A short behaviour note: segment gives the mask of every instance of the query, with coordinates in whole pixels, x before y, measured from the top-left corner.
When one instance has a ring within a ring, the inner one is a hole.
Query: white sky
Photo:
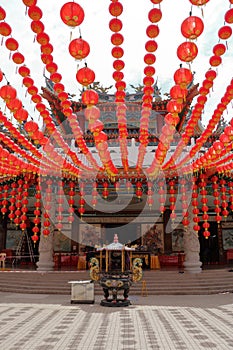
[[[111,55],[112,45],[110,39],[112,33],[109,28],[108,24],[111,18],[108,9],[111,0],[77,0],[85,12],[85,18],[80,27],[82,37],[90,43],[91,51],[86,60],[89,67],[95,71],[96,79],[104,86],[114,85],[112,64],[114,59]],[[157,58],[154,66],[156,70],[156,78],[162,93],[167,93],[174,84],[173,75],[180,63],[176,53],[177,46],[186,40],[181,33],[180,28],[182,21],[189,16],[191,5],[190,0],[163,0],[161,3],[162,19],[158,24],[160,28],[160,33],[156,40],[158,44],[158,49],[155,53]],[[146,28],[150,23],[148,19],[148,12],[153,6],[150,0],[121,0],[125,10],[119,18],[123,21],[122,33],[125,39],[123,47],[125,53],[123,59],[125,63],[124,73],[127,86],[141,84],[144,76],[143,72],[145,65],[143,58],[146,52],[144,46],[148,38],[146,34]],[[54,62],[58,64],[58,72],[62,74],[62,82],[65,86],[66,91],[76,95],[74,99],[79,100],[81,86],[77,82],[75,77],[78,65],[83,68],[84,61],[76,62],[70,55],[68,51],[70,36],[70,29],[60,19],[60,8],[68,1],[62,0],[38,0],[37,4],[43,11],[42,21],[45,26],[45,32],[50,36],[50,42],[54,48],[53,56]],[[12,35],[19,43],[19,50],[25,57],[25,64],[31,69],[31,76],[39,90],[45,84],[43,76],[44,66],[40,59],[40,45],[34,41],[34,35],[30,27],[31,20],[25,13],[26,8],[21,0],[1,0],[1,5],[5,10],[7,14],[5,21],[12,27]],[[212,54],[212,47],[219,42],[218,33],[219,28],[224,25],[224,16],[230,5],[229,0],[212,0],[203,7],[205,31],[196,41],[199,51],[198,56],[191,65],[191,69],[196,72],[195,77],[195,83],[202,83],[205,73],[210,67],[209,58]],[[230,83],[233,73],[233,38],[227,40],[228,50],[222,58],[223,62],[218,68],[218,76],[214,83],[214,87],[204,112],[203,119],[205,125],[225,91],[225,87]],[[19,97],[33,118],[37,120],[39,113],[34,111],[34,104],[30,102],[30,95],[25,96],[26,87],[22,87],[22,77],[16,73],[16,65],[9,58],[9,52],[5,47],[5,39],[0,47],[0,67],[12,85],[17,89]],[[202,12],[200,7],[193,6],[192,14],[202,17]],[[228,112],[224,114],[225,120],[230,120],[232,116],[232,106],[228,106]],[[72,34],[73,39],[79,36],[79,30],[77,27]],[[1,99],[0,108],[5,109]],[[182,67],[189,67],[184,62]],[[6,84],[4,80],[0,85]]]

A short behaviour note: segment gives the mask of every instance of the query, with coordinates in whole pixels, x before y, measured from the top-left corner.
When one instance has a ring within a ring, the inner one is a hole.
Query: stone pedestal
[[[53,232],[51,229],[50,235],[47,237],[45,237],[42,233],[40,237],[39,254],[39,260],[37,263],[37,271],[53,271],[54,267],[53,254]]]

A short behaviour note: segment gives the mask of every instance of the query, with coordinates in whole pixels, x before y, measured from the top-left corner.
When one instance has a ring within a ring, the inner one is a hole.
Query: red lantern
[[[28,7],[35,6],[37,2],[37,0],[22,0],[26,7],[27,6]]]
[[[124,54],[124,52],[122,48],[117,46],[115,48],[114,46],[111,52],[113,57],[118,59],[122,57]]]
[[[113,63],[113,67],[116,71],[120,71],[124,68],[125,64],[122,60],[115,60]]]
[[[65,89],[63,84],[61,83],[58,83],[54,84],[53,88],[56,93],[61,93]]]
[[[87,57],[90,52],[90,47],[87,41],[83,40],[82,38],[78,38],[71,41],[69,45],[69,52],[71,56],[78,60],[81,60]]]
[[[154,8],[150,10],[148,14],[148,19],[149,17],[150,22],[155,23],[159,22],[160,21],[162,17],[162,13],[160,9],[158,8]]]
[[[37,123],[31,120],[29,121],[24,124],[24,128],[29,134],[32,133],[36,132],[39,128]]]
[[[186,88],[186,86],[192,82],[193,77],[192,73],[189,69],[185,68],[179,68],[174,74],[174,79],[175,83],[181,86],[181,88]]]
[[[15,99],[10,99],[6,104],[8,109],[13,113],[22,107],[22,102],[17,98],[13,98]]]
[[[38,88],[36,86],[32,85],[33,86],[29,86],[27,90],[30,95],[34,95],[38,93]]]
[[[50,79],[55,83],[59,83],[61,81],[62,77],[60,73],[56,72],[52,73],[51,72]]]
[[[1,7],[0,8],[0,21],[3,21],[5,19],[6,15],[6,14],[5,10]]]
[[[147,52],[153,52],[157,50],[158,46],[158,44],[153,40],[148,40],[145,45],[145,48]]]
[[[116,70],[113,74],[113,78],[115,81],[119,81],[123,80],[124,76],[123,72],[117,71]]]
[[[210,69],[206,72],[205,76],[206,78],[207,79],[212,81],[216,78],[217,74],[214,70]]]
[[[113,35],[112,33],[111,39],[111,43],[116,46],[120,46],[123,43],[124,39],[123,35],[119,33],[114,33]]]
[[[226,48],[224,44],[220,43],[217,44],[213,47],[213,51],[214,55],[219,56],[223,55],[226,51]]]
[[[225,15],[225,21],[230,24],[232,24],[233,22],[233,8],[232,8],[228,10]]]
[[[63,22],[67,25],[71,27],[75,27],[80,25],[83,21],[85,16],[83,8],[78,4],[74,2],[69,2],[65,4],[64,4],[61,9],[60,12],[60,16]]]
[[[9,36],[11,34],[12,30],[10,26],[10,25],[5,22],[0,22],[0,34],[3,36]]]
[[[221,64],[222,60],[220,56],[219,56],[213,55],[215,56],[211,56],[209,60],[210,65],[214,67],[219,66]]]
[[[109,11],[112,16],[117,17],[121,15],[123,11],[123,7],[121,3],[119,2],[114,2],[110,4],[109,7]]]
[[[56,72],[58,68],[57,64],[53,62],[47,64],[46,65],[45,67],[48,72],[51,73],[51,74]]]
[[[25,60],[23,55],[21,53],[17,52],[16,52],[12,55],[12,59],[15,64],[20,64],[24,63],[24,59]]]
[[[26,77],[26,76],[30,75],[30,70],[29,68],[25,66],[21,66],[20,68],[19,66],[18,72],[22,77]]]
[[[41,19],[43,14],[40,8],[36,6],[30,6],[28,10],[28,15],[32,20],[37,21]]]
[[[116,33],[117,32],[121,31],[123,24],[122,26],[122,22],[121,20],[117,18],[112,18],[114,19],[111,19],[109,23],[109,27],[111,31]]]
[[[146,66],[144,69],[144,74],[147,76],[153,76],[155,73],[155,68],[152,66]]]
[[[14,114],[14,118],[21,123],[22,122],[26,121],[28,117],[28,113],[25,109],[21,108],[17,110],[16,110]]]
[[[87,86],[93,83],[95,79],[95,75],[94,71],[87,67],[86,67],[79,69],[76,74],[76,78],[79,83],[85,86]]]
[[[49,64],[53,62],[53,56],[50,54],[42,54],[41,57],[42,62],[45,64]]]
[[[45,44],[49,43],[50,38],[49,37],[45,32],[40,32],[42,33],[38,33],[36,37],[37,42],[41,45],[45,45]]]
[[[43,23],[40,21],[32,21],[31,24],[31,28],[34,33],[38,34],[43,32],[45,28]]]
[[[189,0],[192,4],[197,6],[201,6],[207,3],[209,0]]]
[[[48,43],[49,44],[41,45],[41,53],[48,55],[49,55],[53,52],[53,48],[52,44]]]
[[[201,35],[204,29],[204,25],[202,20],[201,19],[201,18],[195,16],[191,16],[186,19],[185,19],[181,25],[181,31],[184,37],[191,40],[194,40]]]
[[[198,53],[198,49],[195,43],[191,42],[185,42],[181,44],[180,44],[177,49],[177,55],[180,60],[185,62],[189,62],[193,61],[196,57]]]
[[[7,102],[11,99],[17,98],[16,97],[16,90],[10,85],[5,85],[0,88],[0,96]]]
[[[156,25],[152,24],[154,25],[149,25],[146,30],[146,33],[149,38],[153,38],[157,37],[159,33],[159,29],[158,25]]]
[[[16,51],[17,50],[19,45],[17,41],[13,38],[8,38],[5,43],[5,47],[6,46],[8,50],[12,51]]]
[[[147,65],[151,65],[155,63],[156,59],[155,55],[150,53],[146,54],[144,57],[144,61]]]
[[[230,26],[224,25],[226,26],[221,27],[218,32],[218,34],[219,38],[225,40],[229,38],[232,34],[232,30]]]
[[[89,89],[87,90],[85,90],[82,94],[82,102],[88,106],[92,105],[96,105],[98,102],[99,97],[97,92],[95,90]]]

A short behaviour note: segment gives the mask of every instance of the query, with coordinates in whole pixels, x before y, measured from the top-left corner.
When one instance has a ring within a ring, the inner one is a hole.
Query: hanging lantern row
[[[198,204],[199,206],[198,197],[198,193],[197,178],[195,177],[193,177],[192,182],[192,204],[193,210],[192,208],[193,217],[193,221],[194,223],[193,228],[195,232],[198,232],[200,229],[199,223],[200,219],[199,215],[199,211]]]
[[[114,18],[111,19],[109,23],[109,28],[113,33],[111,37],[111,42],[114,46],[112,50],[112,55],[114,59],[113,64],[114,71],[112,76],[115,81],[115,86],[116,90],[115,94],[116,110],[116,115],[118,123],[119,135],[119,143],[122,163],[125,173],[127,173],[129,168],[128,161],[127,137],[128,135],[126,114],[127,108],[125,102],[125,90],[126,84],[123,79],[124,79],[124,75],[122,71],[124,68],[125,64],[123,60],[124,50],[120,47],[123,43],[124,39],[123,35],[120,32],[123,26],[121,21],[118,17],[123,13],[123,5],[118,1],[116,2],[112,2],[109,6],[109,12]]]
[[[194,129],[201,117],[201,115],[204,109],[204,106],[207,100],[207,96],[209,92],[210,88],[212,88],[214,79],[216,78],[216,72],[213,68],[214,68],[222,62],[221,57],[226,51],[226,47],[223,43],[219,43],[213,46],[213,55],[210,59],[210,65],[213,67],[207,71],[205,75],[205,79],[202,84],[199,90],[199,95],[196,103],[192,111],[191,115],[184,132],[182,133],[180,142],[178,144],[174,153],[170,159],[163,167],[164,170],[166,170],[175,163],[175,162],[181,154],[183,149],[188,143],[192,135],[193,135]],[[227,28],[225,26],[219,29],[218,34],[219,38],[224,40],[230,37],[232,32],[231,27]],[[191,20],[188,18],[184,21],[181,27],[182,34],[187,36],[187,30],[184,29],[190,20],[191,24],[193,20],[191,15]],[[222,32],[224,32],[224,27],[229,34],[226,38],[221,35]],[[198,26],[200,30],[198,31],[202,32],[202,21],[200,21]],[[194,20],[194,28],[196,28],[196,24]],[[190,29],[191,33],[192,31],[191,27]],[[215,62],[219,62],[216,65]]]
[[[233,128],[231,124],[228,126],[226,126],[222,134],[220,135],[219,140],[216,140],[203,156],[199,159],[194,162],[194,168],[205,167],[209,167],[214,166],[213,162],[221,158],[224,154],[226,147],[232,142],[233,138]],[[193,157],[196,153],[202,146],[203,144],[211,134],[213,130],[219,121],[221,117],[222,113],[226,108],[226,107],[231,101],[233,97],[233,82],[231,79],[231,83],[228,86],[224,95],[214,112],[212,118],[211,118],[205,131],[197,141],[196,145],[192,148],[190,152],[190,156]],[[229,152],[232,151],[230,147]],[[233,121],[230,122],[233,124]]]
[[[181,103],[181,97],[183,94],[184,100],[187,93],[187,85],[192,81],[193,77],[191,72],[189,69],[180,67],[174,74],[174,78],[175,86],[177,86],[177,90],[181,93],[174,95],[176,98],[170,100],[167,105],[167,109],[168,113],[165,117],[165,125],[163,126],[161,134],[159,139],[159,143],[157,149],[155,153],[155,157],[150,167],[146,170],[149,177],[153,177],[157,176],[164,161],[171,142],[176,129],[176,125],[178,124],[179,120],[179,114],[182,110],[183,106],[183,99]]]
[[[151,24],[147,26],[146,33],[149,39],[147,41],[145,45],[146,54],[144,56],[144,61],[146,65],[144,69],[144,75],[143,84],[144,86],[143,91],[141,116],[140,120],[139,139],[140,144],[139,145],[138,156],[136,166],[137,171],[141,171],[146,152],[146,148],[148,144],[148,140],[149,132],[148,133],[149,125],[149,119],[151,114],[154,89],[153,87],[154,81],[155,68],[153,66],[156,60],[156,57],[154,53],[157,50],[158,46],[157,42],[155,40],[159,33],[159,28],[157,24],[162,18],[162,13],[160,8],[152,8],[148,14],[148,18]]]

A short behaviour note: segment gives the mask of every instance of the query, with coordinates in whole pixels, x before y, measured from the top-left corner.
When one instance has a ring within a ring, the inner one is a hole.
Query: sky
[[[76,80],[76,69],[83,67],[86,62],[89,67],[95,71],[97,81],[105,87],[114,85],[112,64],[114,60],[111,54],[112,45],[110,40],[112,33],[109,28],[110,15],[108,9],[111,0],[81,0],[75,1],[83,7],[85,14],[84,22],[77,28],[72,31],[72,39],[79,37],[81,31],[82,38],[89,43],[91,50],[86,60],[76,61],[70,55],[68,50],[71,29],[64,24],[60,17],[60,9],[68,1],[62,0],[38,0],[37,4],[43,12],[43,16],[41,20],[45,26],[45,31],[49,36],[54,49],[53,53],[54,61],[58,66],[58,72],[62,74],[62,82],[65,86],[65,90],[74,95],[73,100],[79,100],[82,87]],[[178,59],[176,51],[178,46],[185,41],[180,29],[182,21],[189,16],[191,8],[190,0],[163,0],[160,5],[162,12],[162,19],[159,23],[160,33],[156,40],[159,46],[155,53],[156,59],[154,66],[156,70],[155,78],[162,95],[166,100],[166,94],[174,84],[173,75],[182,62]],[[119,17],[123,23],[123,28],[121,32],[125,39],[123,43],[125,68],[123,70],[128,91],[130,91],[130,84],[135,85],[142,84],[145,64],[143,60],[145,53],[145,42],[149,39],[146,35],[146,28],[150,23],[148,19],[148,11],[154,6],[150,0],[121,0],[124,8],[123,14]],[[30,27],[31,20],[26,14],[26,8],[21,0],[1,0],[0,6],[4,8],[7,14],[5,21],[12,27],[12,35],[19,43],[19,50],[25,57],[25,64],[31,69],[31,76],[39,90],[45,85],[44,74],[44,66],[40,58],[40,46],[35,40],[35,36]],[[202,18],[204,22],[204,32],[195,42],[198,48],[199,52],[197,57],[190,66],[183,62],[183,67],[191,68],[195,75],[194,83],[201,84],[205,77],[206,71],[210,68],[209,59],[212,54],[212,47],[219,42],[218,31],[220,27],[224,25],[224,16],[230,5],[229,0],[211,0],[203,7],[192,6],[192,14]],[[213,89],[209,96],[202,119],[205,126],[224,93],[226,87],[230,82],[233,75],[233,38],[227,40],[228,50],[222,58],[222,63],[217,69],[218,75],[215,80]],[[5,47],[5,38],[0,46],[0,68],[4,73],[7,79],[17,90],[17,96],[20,98],[34,120],[38,120],[39,114],[34,108],[34,104],[30,100],[30,96],[25,94],[26,88],[22,86],[22,78],[17,72],[16,65],[9,57],[9,52]],[[229,121],[232,116],[232,106],[230,105],[224,115],[224,120]],[[4,110],[4,103],[0,99],[0,108]],[[0,86],[6,83],[2,81]],[[49,73],[45,74],[49,77]]]

